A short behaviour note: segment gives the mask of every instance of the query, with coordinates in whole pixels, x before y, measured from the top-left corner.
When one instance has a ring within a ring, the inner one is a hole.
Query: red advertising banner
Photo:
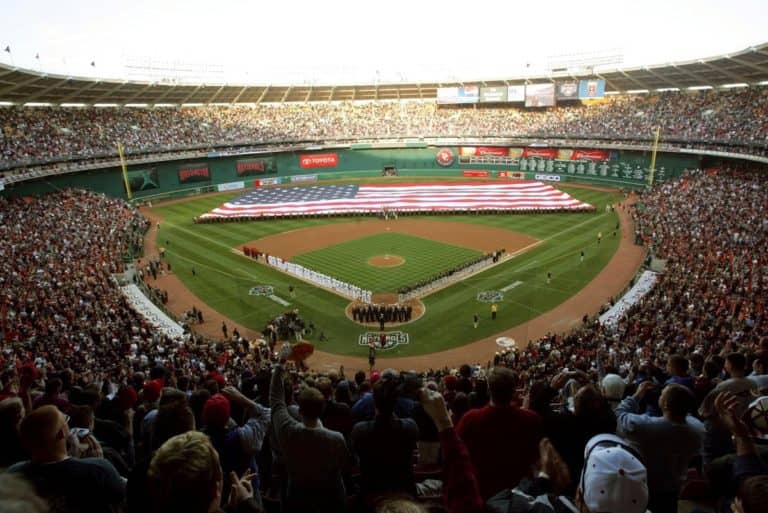
[[[329,167],[336,167],[338,164],[338,153],[325,153],[319,154],[303,155],[299,157],[299,164],[302,169],[310,168]]]
[[[180,183],[184,183],[194,181],[206,181],[210,180],[210,172],[207,164],[203,163],[198,164],[190,164],[178,170],[178,178]]]
[[[518,171],[497,171],[497,178],[518,179],[525,179],[525,173]]]
[[[605,150],[591,150],[577,149],[573,151],[571,156],[571,160],[578,160],[601,161],[605,161],[609,160],[610,156],[609,151]]]
[[[525,148],[523,152],[523,157],[528,158],[555,159],[556,159],[558,152],[557,148]]]
[[[463,170],[462,172],[462,176],[467,177],[489,177],[490,173],[486,170]]]
[[[462,156],[502,156],[504,157],[509,156],[509,149],[504,147],[497,147],[480,146],[476,147],[459,147],[459,154]]]

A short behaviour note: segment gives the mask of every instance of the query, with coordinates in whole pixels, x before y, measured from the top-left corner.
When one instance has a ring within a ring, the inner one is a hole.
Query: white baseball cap
[[[626,386],[626,384],[620,376],[615,374],[606,374],[601,383],[606,399],[619,401],[623,398]]]
[[[616,435],[602,434],[591,438],[585,448],[585,460],[581,483],[584,502],[591,513],[645,513],[649,497],[646,468],[628,443]]]

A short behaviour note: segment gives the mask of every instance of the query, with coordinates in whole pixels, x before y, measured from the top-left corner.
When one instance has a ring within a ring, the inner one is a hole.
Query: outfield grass
[[[291,261],[374,292],[395,292],[402,286],[411,285],[459,265],[481,255],[480,251],[398,233],[382,233],[342,243],[292,257]],[[372,256],[396,255],[403,258],[405,263],[396,267],[383,268],[370,265],[368,261]]]
[[[574,188],[558,187],[579,199],[597,206],[597,213],[563,213],[492,216],[478,215],[440,216],[441,221],[486,225],[522,233],[545,241],[541,245],[503,264],[471,277],[424,299],[427,310],[424,317],[399,329],[410,334],[410,343],[379,354],[379,357],[419,355],[459,346],[519,324],[550,310],[570,297],[592,280],[608,262],[618,248],[619,238],[610,236],[619,220],[616,214],[604,212],[605,203],[622,200],[619,194]],[[248,295],[249,289],[256,285],[272,285],[277,295],[291,302],[290,308],[298,308],[305,319],[310,320],[329,338],[328,342],[317,343],[318,348],[326,351],[366,357],[368,349],[357,345],[357,337],[366,330],[344,316],[347,300],[312,286],[234,253],[233,248],[262,237],[286,231],[332,223],[349,222],[349,218],[275,220],[246,223],[194,224],[192,218],[217,206],[236,194],[195,199],[154,209],[164,218],[158,239],[179,278],[198,296],[220,313],[254,329],[262,329],[268,320],[287,309],[265,297]],[[472,315],[476,312],[484,319],[489,318],[488,305],[477,301],[476,296],[479,291],[499,289],[518,281],[523,283],[507,292],[499,307],[499,317],[495,323],[482,321],[477,329],[472,328]],[[604,234],[602,245],[595,244],[598,231]],[[289,285],[295,286],[296,298],[289,298]],[[579,263],[580,250],[587,252],[584,264]],[[547,271],[553,274],[552,284],[546,284]],[[196,276],[190,274],[194,265]]]

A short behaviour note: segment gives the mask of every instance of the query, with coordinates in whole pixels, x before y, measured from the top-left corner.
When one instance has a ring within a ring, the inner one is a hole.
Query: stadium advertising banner
[[[457,103],[458,93],[458,87],[441,87],[437,89],[437,104],[450,104]]]
[[[529,84],[525,86],[525,107],[544,107],[555,106],[555,83],[543,83],[541,84]]]
[[[513,85],[507,87],[507,101],[512,102],[521,102],[525,101],[525,85]]]
[[[602,79],[595,79],[591,80],[581,80],[579,83],[579,98],[582,99],[603,98],[605,95],[605,88],[606,82]]]
[[[306,175],[299,175],[291,176],[290,179],[291,183],[314,182],[318,181],[318,175],[314,174],[308,174]]]
[[[449,167],[454,163],[455,157],[453,151],[449,148],[440,148],[436,154],[435,159],[438,164],[442,167]]]
[[[507,102],[507,86],[501,86],[497,87],[480,87],[480,103],[486,103]]]
[[[525,173],[517,171],[498,171],[496,175],[498,178],[515,179],[525,179]]]
[[[463,170],[462,172],[462,176],[467,177],[481,177],[486,178],[490,176],[490,172],[486,170]]]
[[[574,81],[569,81],[565,82],[558,82],[556,85],[556,92],[557,90],[556,99],[559,100],[577,100],[579,90],[578,86],[578,82]]]
[[[561,181],[568,175],[580,177],[604,179],[610,181],[619,181],[639,183],[647,182],[649,172],[647,168],[642,167],[638,164],[634,164],[626,162],[581,160],[548,160],[533,158],[529,159],[523,158],[520,162],[520,170],[534,173],[553,175],[558,174],[563,177]],[[661,166],[656,172],[663,175],[666,170]]]
[[[301,169],[312,168],[336,167],[338,164],[338,153],[323,153],[319,154],[303,155],[299,156],[299,164]]]
[[[465,86],[463,87],[457,87],[437,88],[437,98],[438,104],[472,104],[480,102],[480,86]]]
[[[477,147],[459,147],[459,156],[509,156],[510,148],[487,146],[479,146]]]
[[[556,159],[561,160],[570,160],[572,157],[574,149],[570,149],[558,148],[557,155]]]
[[[606,150],[593,150],[577,149],[572,151],[571,160],[590,161],[606,161],[610,159],[610,153]]]
[[[208,163],[195,163],[182,165],[178,171],[178,178],[180,183],[184,183],[202,181],[210,181],[210,171],[208,167]]]
[[[237,190],[245,188],[245,181],[237,181],[239,182],[234,182],[219,184],[216,189],[220,192],[228,191]]]
[[[238,176],[259,175],[269,173],[276,173],[277,169],[273,159],[247,159],[245,160],[238,160],[236,163],[236,172]]]
[[[526,158],[549,159],[556,159],[558,152],[557,148],[524,148],[522,157]]]
[[[277,177],[272,178],[266,178],[258,179],[254,180],[253,185],[255,187],[269,186],[274,185],[278,185],[282,183],[281,178]]]
[[[145,168],[143,169],[134,169],[127,172],[129,186],[132,192],[142,191],[159,188],[160,183],[157,168]]]

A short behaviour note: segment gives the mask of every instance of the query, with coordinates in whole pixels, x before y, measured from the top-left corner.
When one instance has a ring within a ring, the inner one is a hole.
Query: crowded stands
[[[139,253],[148,222],[125,202],[94,193],[72,190],[34,198],[0,199],[2,343],[0,355],[0,467],[0,511],[176,511],[395,512],[566,511],[677,512],[679,498],[693,500],[706,511],[765,512],[768,481],[761,442],[768,430],[768,379],[768,344],[765,306],[768,269],[768,192],[764,170],[694,170],[641,195],[641,208],[631,207],[638,238],[666,265],[657,284],[611,331],[589,318],[574,332],[552,335],[477,361],[425,372],[388,369],[345,375],[343,370],[309,370],[293,360],[289,343],[275,354],[276,340],[252,341],[224,330],[220,340],[207,340],[191,332],[173,339],[159,333],[126,302],[113,275],[122,272],[124,256]]]
[[[638,140],[651,141],[654,128],[660,127],[662,141],[741,153],[764,154],[768,140],[768,88],[751,87],[743,90],[690,92],[668,92],[655,95],[625,95],[608,97],[605,101],[588,105],[567,105],[546,109],[528,109],[520,107],[488,108],[459,108],[440,106],[433,102],[419,103],[342,103],[270,104],[176,108],[34,108],[13,106],[0,108],[0,161],[8,168],[23,168],[32,162],[65,158],[79,160],[116,155],[115,141],[120,141],[128,153],[139,154],[195,148],[294,140],[303,141],[392,137],[503,136],[513,137],[534,136],[602,139],[607,141]]]
[[[653,288],[611,328],[586,315],[581,327],[447,368],[419,372],[389,369],[345,375],[344,370],[315,370],[296,359],[290,344],[312,329],[292,310],[268,322],[261,340],[248,340],[222,326],[222,338],[213,341],[189,330],[176,337],[159,331],[123,296],[117,279],[132,256],[140,255],[149,222],[126,202],[91,192],[68,190],[31,198],[0,198],[0,469],[0,511],[101,512],[370,512],[674,512],[688,499],[703,511],[763,512],[768,509],[768,451],[768,344],[765,303],[768,296],[768,197],[765,169],[694,169],[645,192],[631,211],[637,239],[664,268]],[[180,108],[0,108],[0,162],[8,169],[22,170],[32,161],[99,158],[113,154],[118,140],[133,154],[273,141],[438,136],[534,136],[644,140],[657,125],[666,141],[689,140],[692,145],[758,154],[768,149],[768,89],[753,87],[736,91],[614,96],[598,103],[545,109],[441,107],[433,103],[297,104]],[[145,285],[140,268],[137,279],[155,302],[166,303],[168,293]],[[187,319],[204,322],[195,308]],[[147,277],[161,264],[150,260]]]

